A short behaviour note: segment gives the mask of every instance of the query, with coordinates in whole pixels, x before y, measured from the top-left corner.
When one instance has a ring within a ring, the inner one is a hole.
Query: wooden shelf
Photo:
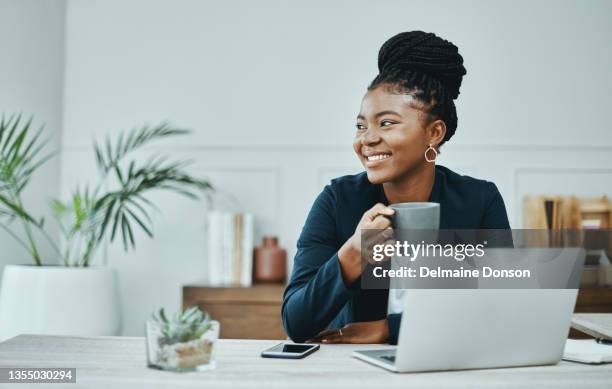
[[[612,313],[612,288],[606,287],[590,287],[580,289],[577,299],[575,310],[576,313]]]
[[[262,284],[247,288],[239,287],[211,287],[195,284],[183,286],[183,307],[199,306],[203,310],[208,311],[212,317],[220,322],[220,338],[247,339],[287,339],[282,325],[281,316],[282,297],[285,285]]]

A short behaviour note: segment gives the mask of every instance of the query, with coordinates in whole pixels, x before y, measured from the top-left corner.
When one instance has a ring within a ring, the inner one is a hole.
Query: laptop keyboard
[[[388,361],[392,363],[396,362],[395,361],[395,355],[382,355],[384,356],[380,356],[380,358]]]

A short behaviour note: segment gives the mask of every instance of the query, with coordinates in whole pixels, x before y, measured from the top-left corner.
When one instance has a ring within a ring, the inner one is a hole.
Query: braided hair
[[[431,33],[426,33],[422,31],[411,31],[397,34],[385,42],[380,49],[378,57],[378,65],[379,73],[371,83],[367,90],[372,90],[380,86],[384,86],[393,93],[409,94],[424,105],[429,123],[439,118],[445,122],[447,129],[446,134],[441,144],[450,139],[455,133],[457,126],[457,115],[454,100],[458,97],[461,83],[466,71],[463,65],[463,58],[454,44]]]

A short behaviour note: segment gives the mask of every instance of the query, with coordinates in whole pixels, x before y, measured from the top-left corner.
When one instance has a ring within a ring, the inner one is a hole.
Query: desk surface
[[[121,337],[79,337],[22,335],[0,343],[0,367],[73,367],[77,369],[77,384],[49,384],[51,388],[143,388],[287,388],[363,388],[374,389],[442,387],[526,387],[530,388],[595,387],[610,388],[612,384],[612,365],[595,366],[565,362],[552,366],[409,374],[395,374],[367,364],[350,356],[354,349],[380,348],[380,345],[322,345],[320,350],[303,360],[265,359],[259,357],[260,351],[277,343],[269,340],[219,340],[217,358],[217,369],[205,372],[177,373],[154,370],[145,367],[145,338]],[[41,384],[19,384],[19,388],[42,388],[48,386]]]

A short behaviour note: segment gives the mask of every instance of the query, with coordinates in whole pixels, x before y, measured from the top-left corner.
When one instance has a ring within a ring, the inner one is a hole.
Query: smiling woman
[[[297,342],[308,340],[335,343],[396,343],[401,314],[388,314],[388,290],[361,289],[360,284],[361,270],[361,229],[382,230],[369,244],[386,243],[392,232],[390,219],[395,211],[387,205],[402,202],[436,202],[440,204],[440,229],[508,229],[509,225],[503,200],[495,184],[459,174],[435,163],[440,147],[452,137],[457,127],[457,115],[454,101],[458,96],[465,70],[462,57],[454,44],[431,33],[413,31],[397,34],[382,45],[378,58],[379,73],[373,80],[363,98],[357,121],[353,148],[365,169],[363,173],[335,178],[315,200],[300,236],[291,279],[285,291],[282,312],[283,322],[288,335]]]

